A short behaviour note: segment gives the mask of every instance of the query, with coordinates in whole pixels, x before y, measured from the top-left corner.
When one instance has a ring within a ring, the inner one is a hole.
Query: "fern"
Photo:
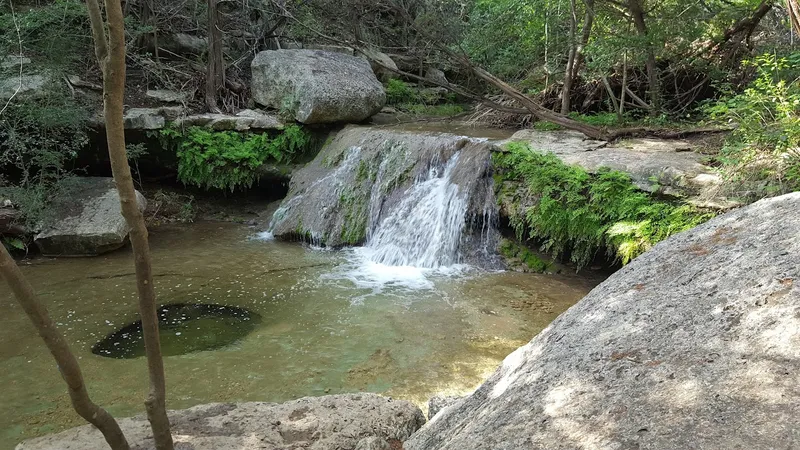
[[[711,218],[714,214],[689,206],[660,201],[637,189],[627,174],[603,168],[593,175],[579,167],[565,165],[555,155],[536,152],[524,143],[512,143],[507,146],[508,152],[495,154],[494,161],[501,180],[522,183],[525,189],[519,190],[504,189],[501,195],[512,196],[512,203],[519,205],[510,221],[519,239],[529,239],[541,242],[542,249],[556,257],[568,256],[580,268],[586,266],[601,249],[606,249],[610,257],[625,264],[660,241],[674,234],[691,228]]]
[[[212,188],[233,191],[238,188],[250,188],[258,177],[258,169],[268,161],[280,162],[289,162],[295,157],[305,151],[311,144],[311,135],[298,126],[293,125],[285,128],[282,133],[274,137],[263,134],[245,134],[232,131],[214,131],[194,126],[183,132],[170,128],[161,131],[161,139],[167,148],[175,148],[178,158],[178,179],[185,184],[189,184],[208,189]]]

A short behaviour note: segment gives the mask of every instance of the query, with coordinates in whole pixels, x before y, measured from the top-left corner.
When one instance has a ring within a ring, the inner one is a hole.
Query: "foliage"
[[[387,95],[387,104],[395,106],[400,110],[411,115],[422,116],[432,116],[445,117],[457,115],[463,113],[464,109],[461,105],[455,104],[456,99],[454,95],[449,93],[444,93],[437,89],[422,89],[398,79],[390,79],[386,84],[385,88]]]
[[[777,195],[792,191],[800,190],[800,81],[800,52],[794,52],[784,55],[773,53],[763,54],[745,63],[756,70],[756,79],[739,95],[732,95],[706,106],[704,111],[714,119],[736,124],[736,129],[724,147],[720,159],[723,165],[723,173],[739,195],[750,201],[768,195]]]
[[[495,154],[494,160],[502,180],[519,183],[523,186],[522,193],[505,188],[501,195],[511,196],[517,208],[510,221],[520,239],[531,239],[542,243],[542,249],[556,257],[567,256],[580,268],[590,263],[600,249],[606,249],[610,257],[625,264],[657,243],[673,234],[689,229],[711,218],[713,214],[690,206],[659,201],[640,191],[633,185],[628,175],[617,171],[602,169],[593,175],[578,167],[565,165],[555,156],[534,151],[525,143],[512,143],[507,145],[507,152]]]
[[[545,273],[551,268],[552,264],[549,262],[543,259],[526,247],[518,244],[513,241],[508,239],[504,239],[499,246],[499,253],[509,260],[519,260],[524,266],[528,270],[535,273]]]
[[[48,4],[18,12],[16,18],[20,33],[18,37],[13,15],[0,9],[0,55],[18,55],[20,41],[22,42],[24,55],[30,58],[35,69],[39,70],[44,69],[60,77],[73,69],[78,68],[88,59],[92,58],[92,48],[91,33],[85,4],[78,0],[57,0]],[[19,65],[8,70],[19,73]]]
[[[264,134],[248,134],[231,131],[214,131],[199,127],[192,127],[184,131],[173,128],[167,128],[161,131],[162,138],[175,148],[178,156],[178,177],[181,182],[208,189],[213,188],[233,191],[238,188],[249,188],[258,179],[258,168],[269,161],[286,163],[303,153],[311,144],[311,135],[296,124],[285,127],[282,133],[274,137]]]

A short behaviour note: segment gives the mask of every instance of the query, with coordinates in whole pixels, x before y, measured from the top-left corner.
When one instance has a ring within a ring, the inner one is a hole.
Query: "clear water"
[[[172,303],[160,307],[157,311],[161,349],[164,356],[177,356],[199,351],[207,351],[221,349],[235,344],[257,328],[261,321],[260,315],[241,307],[212,304],[190,303]],[[146,355],[142,324],[140,319],[113,332],[92,346],[92,353],[101,356],[122,359],[142,357]]]
[[[368,248],[337,252],[254,238],[258,230],[231,224],[199,223],[187,226],[161,228],[151,231],[156,287],[162,304],[177,303],[219,304],[247,308],[262,319],[246,336],[219,349],[165,357],[169,408],[184,408],[201,403],[227,401],[284,401],[304,396],[361,391],[376,392],[422,404],[435,393],[465,394],[479,385],[509,352],[524,344],[601,280],[583,277],[479,272],[463,267],[432,269],[388,266],[371,260]],[[144,358],[114,359],[93,355],[92,346],[114,331],[137,320],[134,276],[129,251],[124,250],[101,257],[85,259],[39,259],[23,268],[79,357],[92,398],[118,416],[144,413],[143,400],[148,389]],[[71,409],[65,387],[49,354],[4,284],[0,286],[0,450],[11,449],[20,440],[83,424]],[[212,339],[218,331],[204,327],[197,339]]]

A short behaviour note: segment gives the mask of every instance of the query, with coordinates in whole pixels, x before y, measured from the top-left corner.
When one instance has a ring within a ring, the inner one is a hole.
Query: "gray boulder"
[[[697,228],[669,238],[610,277],[525,346],[508,356],[488,381],[460,403],[441,412],[405,444],[406,450],[602,449],[800,449],[800,239],[800,192],[762,201],[717,218]]]
[[[0,100],[7,100],[15,96],[29,96],[38,95],[44,88],[48,81],[48,78],[42,75],[18,75],[4,79],[0,79]]]
[[[444,72],[438,69],[434,68],[428,68],[425,74],[425,78],[430,81],[434,82],[435,84],[442,85],[448,85],[449,83]]]
[[[145,95],[150,98],[166,103],[184,103],[189,100],[189,95],[186,93],[177,91],[161,89],[155,90],[147,90]]]
[[[260,52],[252,62],[252,94],[255,101],[262,105],[291,113],[297,121],[305,124],[347,122],[360,122],[379,112],[386,100],[385,91],[373,73],[368,63],[361,58],[338,53],[315,50],[276,50]]]
[[[360,445],[359,449],[382,449],[380,442],[394,441],[403,442],[425,422],[422,412],[410,402],[398,401],[372,394],[348,394],[313,398],[309,397],[281,404],[269,403],[208,404],[169,413],[176,448],[199,450],[280,450],[297,449],[322,450],[351,450]],[[87,425],[56,434],[27,441],[17,446],[15,450],[94,450],[106,447],[102,434],[91,426]],[[145,415],[118,421],[132,448],[152,449],[152,433]]]
[[[453,396],[449,396],[437,395],[429,399],[428,404],[428,419],[432,418],[441,411],[445,408],[454,405],[465,397]]]
[[[35,236],[35,243],[45,256],[96,256],[122,247],[125,243],[130,230],[121,214],[119,196],[112,178],[79,178],[65,198],[57,200],[51,206],[51,214],[42,232]],[[137,191],[137,199],[140,208],[143,212],[147,204],[145,198]]]
[[[385,439],[375,436],[372,436],[361,439],[355,447],[355,450],[391,450],[391,446]]]
[[[360,52],[369,62],[375,75],[383,81],[398,78],[398,74],[395,72],[399,69],[397,65],[390,56],[373,48],[365,48],[360,50]]]

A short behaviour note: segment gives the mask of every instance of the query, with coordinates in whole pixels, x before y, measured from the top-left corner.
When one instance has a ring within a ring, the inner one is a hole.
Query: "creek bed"
[[[361,391],[374,392],[423,404],[435,393],[466,394],[478,386],[512,350],[523,345],[601,281],[600,277],[568,275],[543,275],[478,271],[463,267],[435,273],[362,264],[358,250],[329,251],[296,244],[254,239],[257,230],[235,224],[205,222],[189,225],[160,227],[151,232],[156,287],[160,304],[209,304],[243,308],[261,317],[246,335],[221,348],[165,357],[169,409],[179,409],[210,402],[255,401],[279,402],[301,397]],[[83,259],[37,259],[23,269],[50,310],[80,360],[90,393],[95,401],[119,417],[143,413],[143,400],[147,391],[146,367],[143,358],[115,359],[92,354],[93,345],[138,319],[133,269],[129,249],[100,257]],[[84,423],[73,411],[54,362],[5,285],[0,285],[0,385],[4,387],[0,404],[0,450],[12,449],[19,440],[58,431]]]

